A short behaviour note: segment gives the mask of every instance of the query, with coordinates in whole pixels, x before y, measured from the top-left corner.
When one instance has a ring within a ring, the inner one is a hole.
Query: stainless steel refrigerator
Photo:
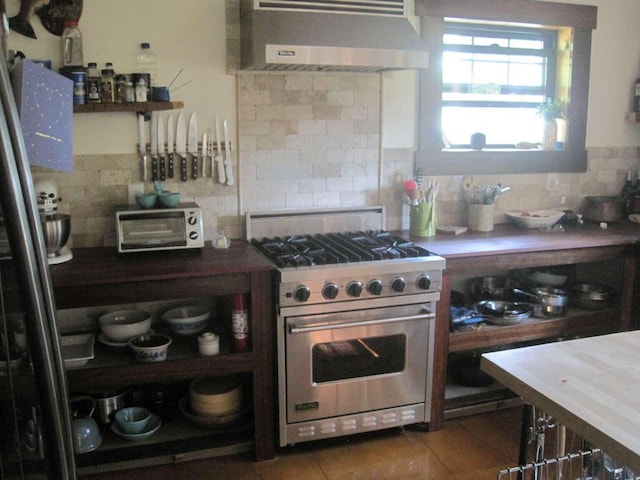
[[[46,251],[32,178],[6,60],[6,16],[2,10],[2,45],[0,63],[0,98],[2,105],[0,116],[0,403],[0,477],[7,480],[29,478],[74,479],[76,474],[71,426],[71,415],[68,401],[65,372],[56,317],[56,309]],[[0,6],[4,11],[4,1],[0,1]]]

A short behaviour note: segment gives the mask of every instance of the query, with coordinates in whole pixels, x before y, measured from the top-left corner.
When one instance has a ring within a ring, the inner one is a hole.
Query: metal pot
[[[96,402],[95,415],[100,423],[107,424],[111,422],[116,411],[128,406],[130,398],[131,389],[126,389],[117,391],[103,393],[98,395],[92,395]]]
[[[512,280],[504,276],[492,276],[488,277],[483,277],[470,280],[471,292],[474,299],[479,300],[487,300],[491,299],[502,300],[511,299],[513,296],[513,284]]]
[[[609,288],[605,286],[592,284],[576,284],[571,291],[571,298],[576,307],[592,310],[596,310],[606,308],[608,307],[611,299],[611,292]]]
[[[619,198],[614,196],[588,196],[584,198],[583,213],[585,219],[598,222],[615,222],[619,221],[623,218],[623,214]]]
[[[517,289],[514,289],[514,293],[535,299],[536,303],[534,306],[534,315],[551,316],[561,316],[565,314],[569,303],[569,297],[566,291],[560,289],[549,287],[538,287],[529,292]]]

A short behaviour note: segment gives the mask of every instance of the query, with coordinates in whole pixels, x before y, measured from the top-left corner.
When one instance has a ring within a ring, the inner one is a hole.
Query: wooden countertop
[[[640,226],[627,221],[609,225],[604,229],[593,223],[586,222],[583,226],[572,226],[566,227],[564,232],[545,231],[540,229],[528,229],[509,224],[496,225],[493,232],[474,232],[470,231],[457,235],[439,233],[433,237],[422,237],[408,236],[412,241],[448,259],[475,257],[491,255],[539,252],[583,248],[632,245],[640,241]]]
[[[637,353],[640,342],[640,330],[489,353],[482,356],[482,368],[500,382],[569,428],[635,471],[640,471],[640,368],[637,359]]]
[[[51,266],[51,272],[54,288],[106,285],[134,282],[141,282],[231,274],[248,273],[274,270],[273,264],[244,241],[235,240],[229,249],[213,249],[209,242],[201,250],[179,250],[121,254],[113,247],[78,248],[73,250],[73,259],[69,262]]]

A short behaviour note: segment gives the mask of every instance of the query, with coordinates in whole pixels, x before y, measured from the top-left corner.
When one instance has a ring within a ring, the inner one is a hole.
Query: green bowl
[[[179,204],[180,200],[180,193],[174,192],[162,192],[158,197],[158,201],[161,206],[171,208],[175,207]]]
[[[139,193],[135,195],[136,204],[143,208],[151,208],[155,206],[158,196],[154,193]]]

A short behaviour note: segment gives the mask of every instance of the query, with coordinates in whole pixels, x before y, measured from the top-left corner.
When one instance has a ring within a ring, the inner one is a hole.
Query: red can
[[[244,294],[234,294],[232,298],[232,328],[235,352],[244,352],[249,351],[249,333],[250,329],[249,324],[249,316],[247,308],[246,301]]]

